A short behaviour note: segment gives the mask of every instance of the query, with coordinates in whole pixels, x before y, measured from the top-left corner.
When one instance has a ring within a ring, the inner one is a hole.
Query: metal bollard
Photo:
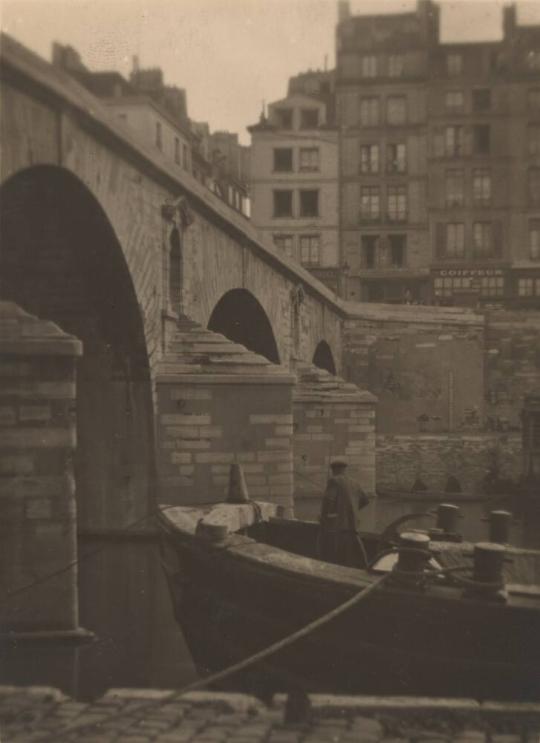
[[[474,555],[473,580],[485,585],[479,585],[473,588],[474,592],[483,593],[489,595],[498,594],[504,587],[504,583],[503,566],[507,549],[502,544],[488,543],[477,543],[474,547]]]
[[[430,539],[428,535],[420,533],[410,532],[405,532],[400,535],[400,539],[398,547],[398,560],[395,567],[395,577],[401,582],[408,585],[416,585],[424,580],[424,572],[429,562],[431,555],[429,548]]]
[[[444,533],[453,534],[457,534],[459,530],[458,527],[458,523],[461,516],[460,508],[455,505],[447,503],[440,503],[437,509],[437,515],[436,528],[441,529]]]
[[[510,540],[510,529],[513,516],[510,512],[503,510],[495,510],[490,512],[488,520],[489,524],[489,541],[493,543],[508,544]]]

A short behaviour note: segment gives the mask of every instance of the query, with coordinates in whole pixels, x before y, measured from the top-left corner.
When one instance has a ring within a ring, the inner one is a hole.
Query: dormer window
[[[300,129],[313,129],[318,127],[319,123],[319,110],[315,108],[311,108],[307,109],[301,109],[300,114]]]
[[[285,129],[292,129],[293,123],[293,113],[292,109],[288,108],[281,108],[275,110],[276,117],[278,126]]]

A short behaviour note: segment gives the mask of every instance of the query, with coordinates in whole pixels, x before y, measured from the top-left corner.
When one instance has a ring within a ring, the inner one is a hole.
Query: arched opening
[[[0,284],[2,297],[15,302],[32,314],[53,321],[83,342],[83,355],[77,370],[77,450],[75,465],[79,527],[95,529],[121,527],[147,513],[155,473],[151,384],[144,332],[137,299],[121,247],[105,214],[96,199],[78,179],[65,170],[50,166],[38,166],[19,172],[1,187],[2,216],[0,227]]]
[[[169,241],[169,302],[173,311],[180,313],[181,309],[182,273],[182,266],[181,243],[179,231],[176,227],[172,229]]]
[[[213,311],[208,324],[208,329],[224,335],[232,341],[243,345],[250,350],[265,357],[273,363],[280,364],[277,346],[271,324],[264,310],[258,301],[251,293],[244,289],[235,289],[226,293],[219,301]]]
[[[336,374],[336,367],[331,349],[327,342],[323,340],[317,346],[313,358],[313,364],[318,367],[327,371],[334,375]]]

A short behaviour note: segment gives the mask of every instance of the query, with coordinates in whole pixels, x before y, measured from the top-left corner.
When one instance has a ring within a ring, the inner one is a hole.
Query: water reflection
[[[95,634],[95,641],[83,644],[22,643],[3,650],[0,677],[3,684],[41,684],[54,686],[81,700],[95,698],[111,687],[179,688],[196,677],[195,669],[179,628],[174,619],[168,590],[159,559],[157,537],[131,537],[122,539],[81,537],[79,541],[79,591],[80,625]]]

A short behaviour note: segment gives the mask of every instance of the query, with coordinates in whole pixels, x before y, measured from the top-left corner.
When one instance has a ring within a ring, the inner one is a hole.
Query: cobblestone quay
[[[537,743],[540,739],[540,703],[479,703],[472,700],[376,697],[344,697],[316,695],[295,701],[278,695],[269,706],[250,696],[212,692],[193,692],[179,697],[175,691],[124,689],[114,689],[91,703],[76,702],[55,689],[44,687],[5,687],[0,687],[0,709],[1,739],[3,743],[71,742],[100,743],[187,743],[192,740],[201,743],[379,743],[429,743],[453,741],[460,743]]]

